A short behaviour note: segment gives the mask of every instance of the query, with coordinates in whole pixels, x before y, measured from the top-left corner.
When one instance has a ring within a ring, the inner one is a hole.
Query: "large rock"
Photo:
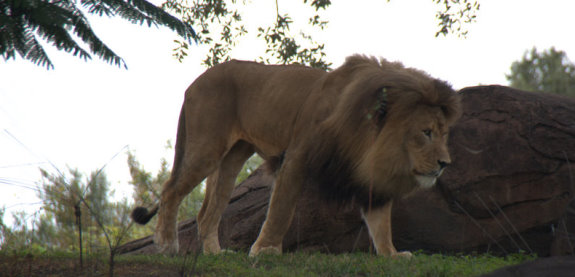
[[[483,277],[514,277],[518,276],[525,277],[570,277],[574,276],[575,268],[575,257],[571,256],[555,256],[557,257],[543,258],[512,266],[508,266],[482,276]]]
[[[504,87],[493,86],[462,89],[464,115],[451,132],[450,147],[454,163],[440,180],[438,187],[429,193],[419,193],[404,201],[395,214],[399,232],[396,236],[398,246],[446,251],[491,250],[498,252],[514,252],[522,250],[548,256],[554,228],[572,196],[575,168],[575,99],[548,94],[523,92]]]
[[[451,133],[450,147],[454,163],[439,180],[436,188],[418,192],[396,203],[393,213],[394,242],[398,249],[452,252],[487,251],[494,253],[505,253],[521,251],[534,252],[544,256],[549,254],[557,223],[574,218],[565,215],[566,207],[572,197],[575,175],[575,99],[546,94],[524,92],[505,87],[489,86],[462,89],[464,114]],[[302,194],[293,223],[284,240],[284,250],[317,250],[332,253],[371,250],[369,238],[356,207],[337,207],[322,201],[313,187],[308,187]],[[262,171],[259,171],[235,189],[229,206],[224,213],[220,227],[220,240],[223,248],[247,250],[256,238],[265,217],[273,178]],[[195,219],[180,223],[179,229],[181,252],[198,250]],[[129,243],[121,248],[121,252],[150,253],[156,252],[150,237]],[[556,238],[555,244],[564,245],[565,236]],[[572,248],[555,251],[569,252]]]

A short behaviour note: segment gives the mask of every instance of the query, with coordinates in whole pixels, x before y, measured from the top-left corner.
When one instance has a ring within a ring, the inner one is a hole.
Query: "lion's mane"
[[[405,67],[400,63],[389,62],[385,60],[356,55],[348,57],[344,65],[329,74],[325,83],[340,91],[339,100],[327,119],[321,123],[311,138],[307,152],[306,167],[306,181],[319,186],[322,195],[341,204],[353,202],[364,207],[381,206],[391,199],[401,197],[413,191],[418,187],[411,171],[412,167],[402,145],[407,127],[413,124],[411,114],[422,106],[440,106],[449,126],[460,116],[460,97],[447,83],[431,77],[423,71]],[[379,176],[387,176],[387,179],[373,178],[374,171],[380,171]],[[377,147],[369,147],[378,142],[385,143]],[[378,161],[384,160],[375,166],[375,155]]]

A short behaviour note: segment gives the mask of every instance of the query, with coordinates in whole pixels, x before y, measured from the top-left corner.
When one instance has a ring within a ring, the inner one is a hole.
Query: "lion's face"
[[[447,147],[448,127],[445,116],[440,107],[422,107],[414,112],[410,121],[413,123],[405,135],[405,149],[407,153],[409,161],[412,166],[411,171],[419,185],[425,189],[434,185],[437,179],[442,173],[444,169],[451,161]]]
[[[412,191],[417,188],[428,188],[432,187],[445,168],[451,161],[447,146],[448,132],[453,120],[448,121],[441,107],[435,106],[420,105],[405,113],[390,115],[385,126],[372,143],[367,142],[367,147],[361,162],[357,168],[357,175],[364,184],[378,184],[374,191],[380,193],[394,196],[401,196]]]

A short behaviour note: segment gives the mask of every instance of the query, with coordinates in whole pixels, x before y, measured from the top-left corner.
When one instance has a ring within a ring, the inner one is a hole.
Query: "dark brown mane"
[[[324,142],[320,144],[315,144],[307,151],[308,156],[306,160],[306,185],[318,188],[324,200],[332,202],[339,206],[344,206],[351,203],[356,204],[365,209],[378,207],[383,205],[391,199],[391,195],[371,193],[370,188],[373,184],[366,184],[355,177],[356,165],[350,160],[342,155],[342,152],[335,143]]]
[[[411,113],[422,106],[437,106],[441,108],[449,125],[459,117],[460,104],[458,94],[445,82],[431,77],[423,71],[405,67],[400,63],[389,62],[385,60],[356,55],[348,58],[343,66],[328,74],[325,82],[340,90],[332,111],[325,120],[320,123],[316,132],[316,138],[311,140],[319,143],[309,145],[306,162],[307,174],[306,179],[319,187],[325,197],[338,203],[346,203],[352,201],[364,207],[382,205],[390,199],[405,195],[417,187],[413,178],[409,161],[400,148],[403,138]],[[383,149],[377,155],[389,156],[386,163],[377,165],[378,169],[386,172],[386,179],[373,180],[366,170],[366,160],[372,146],[379,137],[385,137],[383,144],[377,146]],[[362,162],[364,169],[360,169]]]

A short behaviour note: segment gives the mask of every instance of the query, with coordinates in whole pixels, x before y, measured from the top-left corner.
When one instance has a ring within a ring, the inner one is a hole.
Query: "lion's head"
[[[316,180],[333,198],[346,200],[351,196],[364,205],[382,203],[390,199],[403,196],[419,187],[426,188],[432,187],[445,168],[451,161],[447,146],[449,128],[460,115],[460,97],[447,83],[433,78],[421,71],[405,67],[401,64],[359,56],[349,57],[343,66],[330,73],[326,82],[336,87],[341,91],[330,115],[320,126],[321,137],[326,136],[333,142],[323,144],[313,149],[310,155],[310,176],[317,175]]]

